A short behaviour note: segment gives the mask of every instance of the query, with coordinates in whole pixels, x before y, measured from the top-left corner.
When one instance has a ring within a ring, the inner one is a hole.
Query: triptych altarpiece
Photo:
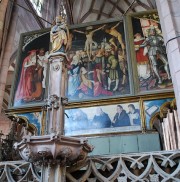
[[[150,119],[160,108],[166,102],[173,100],[173,87],[164,43],[158,14],[154,11],[150,12],[145,12],[130,14],[122,18],[111,19],[107,21],[102,21],[70,26],[68,31],[70,31],[67,49],[68,49],[66,66],[67,70],[66,95],[69,101],[69,103],[65,110],[64,134],[72,136],[79,135],[93,135],[109,133],[116,133],[140,131],[146,128],[151,130]],[[9,111],[26,117],[33,118],[32,124],[37,128],[37,134],[44,134],[43,123],[46,118],[46,112],[42,111],[41,109],[47,96],[48,86],[49,65],[48,58],[51,49],[50,40],[50,29],[22,34],[19,47],[19,51],[11,100]]]

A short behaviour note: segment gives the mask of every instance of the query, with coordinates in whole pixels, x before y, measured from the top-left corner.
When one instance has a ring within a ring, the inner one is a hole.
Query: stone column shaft
[[[57,97],[58,101],[58,103],[54,102],[56,103],[52,104],[52,109],[50,110],[49,117],[48,125],[47,127],[48,133],[52,133],[53,132],[58,133],[62,135],[64,126],[63,127],[64,119],[64,110],[62,105],[61,98],[65,96],[65,83],[66,77],[65,62],[64,64],[65,58],[62,56],[54,56],[50,58],[50,66],[49,79],[49,83],[48,98],[53,97],[51,96]]]
[[[60,165],[50,166],[50,165],[47,167],[43,167],[42,170],[43,168],[42,172],[43,171],[42,175],[41,182],[65,182],[66,180],[65,176],[66,172],[66,167],[61,167]]]
[[[180,120],[180,38],[175,38],[180,35],[180,13],[179,9],[180,5],[180,1],[178,0],[156,0],[157,7],[159,16],[160,16],[160,21],[162,29],[163,36],[165,41],[166,48],[169,64],[171,74],[173,83],[176,100],[178,113],[178,114]],[[169,40],[173,38],[174,38],[176,39],[171,40]]]

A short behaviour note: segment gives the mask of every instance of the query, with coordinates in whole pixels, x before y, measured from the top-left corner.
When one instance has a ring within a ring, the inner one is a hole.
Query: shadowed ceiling
[[[75,24],[88,22],[106,19],[121,16],[127,13],[131,13],[136,12],[151,10],[156,8],[155,0],[67,0],[69,1],[65,1],[66,5],[66,7],[70,20],[70,24]]]

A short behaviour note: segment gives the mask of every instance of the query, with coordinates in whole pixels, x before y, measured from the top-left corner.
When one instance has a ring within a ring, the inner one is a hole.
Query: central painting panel
[[[129,78],[129,66],[126,48],[125,40],[124,25],[123,21],[117,21],[115,22],[105,23],[103,24],[89,25],[85,27],[74,28],[70,30],[70,40],[67,47],[69,50],[68,57],[69,61],[68,68],[68,74],[67,95],[70,101],[94,100],[99,99],[109,98],[123,96],[131,93]]]

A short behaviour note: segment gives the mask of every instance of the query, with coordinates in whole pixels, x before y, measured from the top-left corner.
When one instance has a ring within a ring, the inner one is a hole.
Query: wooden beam
[[[144,9],[149,10],[151,9],[149,6],[139,0],[136,0],[136,3],[143,7]]]
[[[112,17],[112,15],[116,8],[117,7],[113,5],[113,7],[110,12],[109,15],[109,17]],[[118,5],[120,1],[121,0],[117,0],[116,4]]]
[[[124,14],[124,10],[123,10],[119,7],[117,3],[116,3],[111,0],[107,0],[107,1],[118,9],[118,11],[119,11],[123,14]]]
[[[11,89],[11,85],[6,85],[5,88],[7,89]]]
[[[10,89],[9,91],[6,87],[5,90],[5,91],[9,96],[10,94]]]
[[[129,7],[131,4],[128,0],[126,1],[124,1]],[[136,12],[133,6],[130,8],[133,12]]]
[[[12,63],[11,65],[14,69],[15,67],[15,63]]]
[[[94,7],[95,0],[92,0],[91,3],[89,10],[88,9],[87,13],[85,13],[83,17],[80,19],[80,23],[81,23],[90,15],[92,10],[93,10],[93,5]]]
[[[151,0],[147,0],[148,3],[151,8],[154,9],[155,8]]]
[[[7,107],[8,105],[8,100],[7,102],[4,98],[3,101],[3,102]]]
[[[73,12],[72,8],[73,10],[71,2],[69,1],[71,0],[66,0],[65,6],[67,14],[68,20],[69,20],[69,24],[74,24],[73,15],[72,10]]]
[[[91,11],[88,11],[88,12],[84,14],[84,16],[80,19],[80,23],[82,23],[91,13]]]
[[[41,29],[44,29],[46,27],[44,25],[38,16],[37,13],[33,7],[29,0],[24,0],[28,7],[30,11],[34,17]]]
[[[101,12],[102,13],[106,3],[106,0],[103,1],[98,14],[97,20],[100,20],[101,16]]]
[[[106,17],[109,18],[109,15],[106,13],[103,12],[100,14]],[[90,12],[97,14],[98,14],[99,10],[96,10],[94,9]]]
[[[89,11],[91,11],[92,10],[94,6],[95,0],[92,0],[91,3],[91,7],[90,5]]]

